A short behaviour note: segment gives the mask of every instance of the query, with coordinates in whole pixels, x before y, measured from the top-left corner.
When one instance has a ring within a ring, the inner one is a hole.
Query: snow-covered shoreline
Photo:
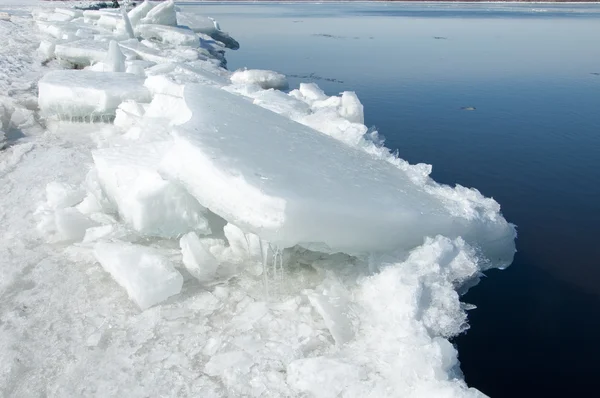
[[[144,3],[124,16],[119,10],[85,11],[40,9],[32,12],[40,32],[39,59],[24,50],[21,66],[6,84],[11,97],[3,99],[3,129],[8,131],[7,149],[0,151],[0,188],[3,197],[1,255],[0,389],[10,396],[211,396],[420,397],[481,396],[462,381],[456,351],[448,339],[466,329],[466,308],[456,291],[477,280],[485,269],[509,266],[514,252],[515,228],[505,221],[496,202],[469,188],[441,186],[429,178],[430,165],[411,165],[391,153],[365,125],[361,102],[352,91],[329,97],[314,84],[303,84],[286,94],[286,77],[272,71],[224,70],[224,45],[206,34],[221,29],[216,21],[177,10],[171,1],[157,5]],[[0,21],[7,36],[31,52],[36,44],[30,16],[15,13],[13,22]]]

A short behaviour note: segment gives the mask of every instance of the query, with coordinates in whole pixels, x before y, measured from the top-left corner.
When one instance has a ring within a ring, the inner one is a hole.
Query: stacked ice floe
[[[18,101],[11,98],[0,95],[0,150],[6,147],[10,132],[13,132],[15,136],[21,136],[23,130],[27,130],[29,134],[34,134],[42,131],[41,127],[37,122],[34,110],[30,109],[36,106],[28,100],[31,99],[26,97]]]
[[[286,396],[304,393],[319,397],[356,396],[476,396],[459,378],[456,351],[446,339],[466,329],[466,313],[455,290],[477,278],[483,269],[508,266],[514,253],[515,230],[500,214],[499,204],[472,189],[439,185],[429,178],[429,165],[410,165],[383,148],[364,125],[363,106],[352,91],[329,97],[314,84],[304,84],[288,93],[272,89],[288,87],[285,76],[270,71],[242,70],[232,73],[223,68],[223,45],[201,33],[214,31],[192,26],[199,19],[181,14],[171,1],[157,4],[145,2],[127,13],[109,10],[93,11],[60,10],[36,13],[39,29],[49,36],[39,47],[44,56],[84,70],[51,71],[39,83],[39,107],[46,120],[101,120],[95,139],[100,147],[92,152],[93,165],[82,187],[52,182],[47,188],[47,201],[39,208],[40,229],[55,241],[70,243],[89,251],[140,308],[144,310],[180,293],[185,280],[193,280],[219,302],[228,300],[228,292],[239,299],[234,312],[221,303],[207,313],[209,328],[203,350],[204,374],[221,380],[214,395]]]

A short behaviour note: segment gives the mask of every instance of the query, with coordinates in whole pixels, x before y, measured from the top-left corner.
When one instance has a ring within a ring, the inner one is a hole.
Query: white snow
[[[231,82],[237,84],[256,84],[265,89],[278,89],[283,90],[288,88],[288,83],[285,75],[269,70],[249,69],[242,69],[234,72],[231,76]]]
[[[314,84],[302,84],[288,94],[286,77],[272,71],[242,70],[232,73],[222,68],[224,49],[238,46],[211,18],[179,12],[172,2],[143,3],[128,13],[134,39],[120,10],[81,11],[56,8],[50,1],[39,11],[3,6],[11,21],[0,21],[0,34],[9,39],[0,49],[0,145],[0,198],[0,273],[0,391],[9,396],[63,396],[338,397],[478,397],[483,395],[466,385],[460,374],[457,352],[448,340],[467,328],[467,313],[457,291],[476,282],[486,268],[509,266],[514,252],[515,229],[502,217],[498,203],[470,188],[439,185],[429,177],[431,165],[411,165],[390,153],[364,125],[364,108],[353,91],[330,96]],[[55,70],[83,66],[88,70]],[[126,293],[138,306],[127,304]]]
[[[124,287],[130,297],[142,310],[157,304],[180,292],[183,284],[183,279],[181,275],[166,258],[147,247],[120,242],[99,242],[94,247],[94,255],[103,268],[114,278],[117,283]]]
[[[114,115],[117,108],[122,101],[133,100],[140,102],[146,102],[150,100],[150,94],[143,84],[144,80],[132,74],[108,72],[65,70],[48,72],[39,82],[39,107],[45,116],[56,116],[70,118],[93,118]]]

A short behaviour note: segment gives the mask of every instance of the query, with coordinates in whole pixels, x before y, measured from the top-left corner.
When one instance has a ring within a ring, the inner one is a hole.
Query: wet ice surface
[[[400,396],[404,397],[481,396],[462,381],[456,351],[447,339],[466,329],[466,313],[455,290],[478,279],[482,270],[509,265],[514,253],[514,228],[503,219],[496,202],[469,188],[441,186],[430,179],[428,165],[410,165],[366,137],[362,104],[352,91],[329,97],[315,85],[302,85],[288,94],[270,88],[284,88],[285,78],[273,71],[249,70],[233,74],[222,68],[224,44],[195,35],[203,30],[179,27],[173,3],[166,2],[154,7],[144,3],[127,15],[139,41],[132,38],[120,11],[71,12],[47,8],[33,13],[39,31],[28,14],[12,18],[18,28],[2,25],[4,34],[28,50],[15,59],[14,82],[30,82],[3,102],[3,129],[19,128],[24,136],[0,153],[0,190],[2,197],[1,267],[0,388],[10,396],[216,396]],[[39,82],[39,97],[32,99],[32,82]],[[381,206],[394,218],[381,215]]]

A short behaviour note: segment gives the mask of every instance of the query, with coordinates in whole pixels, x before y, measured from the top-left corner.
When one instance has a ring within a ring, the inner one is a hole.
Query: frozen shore
[[[448,339],[467,329],[466,309],[457,292],[474,283],[486,269],[510,266],[515,250],[516,229],[501,216],[499,204],[474,189],[441,185],[430,179],[431,165],[411,165],[392,154],[364,124],[363,106],[352,91],[329,97],[315,83],[289,87],[285,76],[270,70],[225,70],[226,34],[216,20],[180,11],[173,2],[143,3],[126,13],[110,9],[91,11],[56,8],[8,11],[8,20],[0,20],[1,32],[8,40],[0,66],[7,76],[0,84],[8,96],[0,98],[3,148],[0,152],[1,235],[0,246],[0,390],[11,396],[171,396],[458,397],[483,395],[463,383],[456,351]]]

